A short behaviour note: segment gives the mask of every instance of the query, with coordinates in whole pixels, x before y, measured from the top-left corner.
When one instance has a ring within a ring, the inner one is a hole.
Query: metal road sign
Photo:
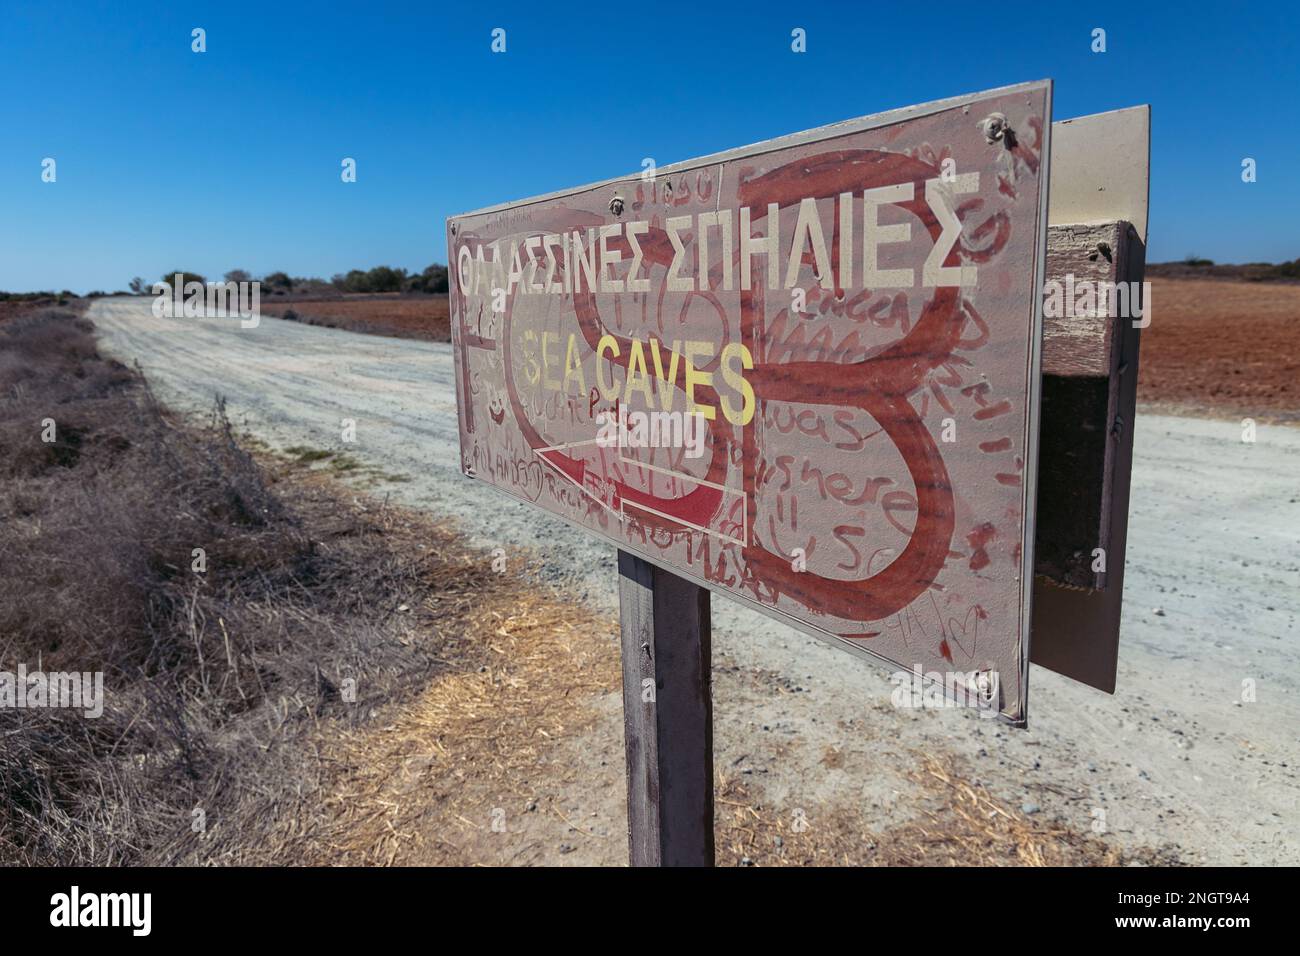
[[[1051,87],[1042,81],[881,114],[615,180],[454,217],[447,222],[462,467],[467,474],[609,539],[617,547],[857,653],[949,682],[949,694],[976,691],[1011,721],[1025,719],[1038,422],[1042,271],[1044,267]]]

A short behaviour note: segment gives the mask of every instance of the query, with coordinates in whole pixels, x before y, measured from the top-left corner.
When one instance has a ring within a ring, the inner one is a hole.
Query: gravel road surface
[[[950,753],[965,759],[974,776],[1025,812],[1049,814],[1126,846],[1173,846],[1187,863],[1300,864],[1300,655],[1296,639],[1300,600],[1300,429],[1260,426],[1255,444],[1242,443],[1239,422],[1140,414],[1138,418],[1118,693],[1111,697],[1036,667],[1031,674],[1030,730],[1020,732],[957,710],[901,711],[890,706],[888,674],[724,599],[714,598],[715,665],[748,674],[750,692],[715,701],[718,747],[762,775],[769,799],[804,805],[870,807],[883,826],[908,816],[907,786],[896,769],[915,752]],[[224,394],[232,422],[274,448],[301,446],[346,453],[369,467],[360,478],[395,501],[456,519],[474,543],[520,555],[540,553],[539,576],[567,595],[610,610],[617,602],[613,547],[460,475],[451,346],[354,334],[265,317],[251,330],[232,319],[157,319],[150,314],[150,299],[98,299],[90,311],[107,352],[142,367],[160,398],[175,410],[203,412]],[[606,717],[590,752],[619,755],[620,703],[613,693],[599,703]],[[342,442],[343,419],[354,419],[356,442]],[[612,816],[622,793],[600,795]]]

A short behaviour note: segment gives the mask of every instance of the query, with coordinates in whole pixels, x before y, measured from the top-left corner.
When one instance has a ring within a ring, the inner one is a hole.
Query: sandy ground
[[[1300,601],[1300,429],[1260,426],[1255,444],[1245,444],[1234,422],[1144,414],[1138,416],[1126,597],[1117,696],[1107,696],[1036,667],[1031,674],[1030,730],[1016,731],[963,712],[896,710],[885,672],[720,598],[714,598],[716,769],[753,781],[768,801],[817,825],[818,815],[844,807],[863,809],[883,827],[909,818],[912,785],[893,769],[920,752],[952,754],[992,791],[1029,813],[1043,813],[1127,847],[1173,846],[1187,863],[1300,864],[1300,785],[1296,736],[1300,723],[1300,659],[1295,648]],[[256,329],[241,329],[236,320],[153,319],[147,298],[96,301],[90,312],[109,354],[140,363],[160,397],[177,410],[205,411],[218,393],[227,397],[232,420],[274,448],[304,446],[343,452],[374,468],[357,474],[375,493],[456,518],[477,545],[504,548],[512,569],[532,569],[557,590],[609,612],[618,600],[612,547],[459,475],[451,346],[362,335],[265,318]],[[569,816],[584,823],[564,862],[615,862],[622,858],[621,701],[614,692],[594,702],[602,716],[590,737],[568,753]],[[354,419],[356,442],[342,442],[343,419]]]

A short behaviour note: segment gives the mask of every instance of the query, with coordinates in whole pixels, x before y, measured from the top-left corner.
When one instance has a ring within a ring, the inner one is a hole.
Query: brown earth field
[[[1233,417],[1240,416],[1281,423],[1300,423],[1300,285],[1293,284],[1153,278],[1151,324],[1142,334],[1138,398],[1146,407],[1169,412]]]
[[[357,332],[446,342],[450,341],[449,301],[447,295],[409,296],[393,294],[386,295],[349,296],[333,299],[299,299],[262,303],[260,313],[307,323]]]
[[[1300,422],[1300,284],[1156,277],[1152,279],[1152,323],[1142,335],[1138,400],[1152,409],[1187,414],[1252,417],[1265,422]],[[263,313],[354,331],[446,342],[450,340],[449,304],[446,295],[414,297],[391,295],[271,303],[262,307]]]

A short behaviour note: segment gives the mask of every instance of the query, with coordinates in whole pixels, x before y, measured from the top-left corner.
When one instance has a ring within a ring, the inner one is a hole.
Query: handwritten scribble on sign
[[[447,225],[463,471],[609,538],[612,542],[794,624],[907,670],[994,674],[1004,716],[1023,719],[1028,620],[1027,599],[1038,368],[1036,298],[1042,259],[1050,88],[1046,81],[869,118],[637,176],[453,218]]]

